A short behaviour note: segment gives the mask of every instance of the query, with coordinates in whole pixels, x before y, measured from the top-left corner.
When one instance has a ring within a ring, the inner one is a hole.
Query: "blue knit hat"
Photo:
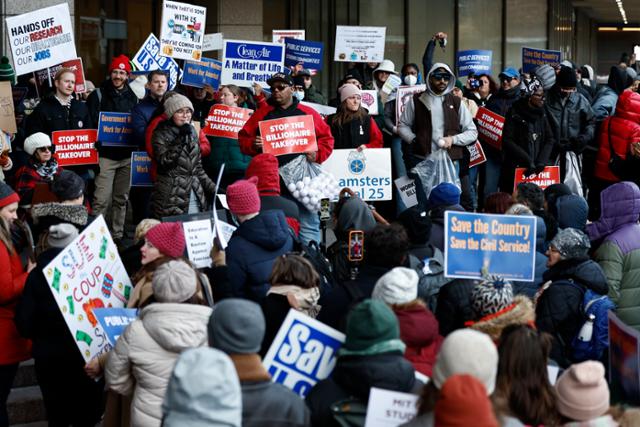
[[[440,184],[433,188],[429,196],[428,200],[430,209],[439,206],[445,206],[458,205],[460,202],[461,190],[455,185],[451,183],[445,182]]]

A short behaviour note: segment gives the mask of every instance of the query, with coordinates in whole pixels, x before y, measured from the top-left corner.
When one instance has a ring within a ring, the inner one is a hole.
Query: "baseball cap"
[[[279,81],[291,86],[293,85],[293,80],[290,76],[283,73],[276,73],[272,75],[272,77],[267,80],[267,84],[270,86]]]
[[[517,70],[511,67],[507,67],[509,68],[505,68],[499,75],[499,78],[502,78],[504,76],[511,78],[519,78],[520,76]]]

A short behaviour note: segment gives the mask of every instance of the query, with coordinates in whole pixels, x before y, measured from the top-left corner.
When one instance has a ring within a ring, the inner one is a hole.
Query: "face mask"
[[[303,100],[305,95],[304,91],[295,91],[293,95],[299,100],[297,101],[301,101]]]
[[[417,81],[417,77],[413,75],[406,75],[404,78],[404,83],[409,86],[411,86],[416,85]]]

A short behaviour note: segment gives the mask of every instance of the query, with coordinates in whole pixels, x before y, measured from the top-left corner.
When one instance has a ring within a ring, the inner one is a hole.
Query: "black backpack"
[[[329,261],[322,252],[317,242],[313,241],[306,245],[302,242],[296,234],[290,229],[293,240],[293,251],[297,252],[311,263],[320,277],[320,293],[323,295],[333,289],[336,284],[333,273],[332,267]]]

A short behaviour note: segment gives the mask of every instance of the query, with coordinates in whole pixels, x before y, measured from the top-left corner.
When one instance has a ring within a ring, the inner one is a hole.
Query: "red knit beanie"
[[[114,69],[126,71],[129,75],[131,72],[131,66],[129,60],[129,58],[125,55],[120,55],[118,56],[113,58],[111,63],[109,67],[109,72],[113,71]]]
[[[246,180],[239,180],[227,187],[226,193],[228,206],[231,212],[237,215],[246,215],[259,212],[261,205],[257,188],[258,178],[254,176]]]
[[[8,185],[0,181],[0,209],[10,204],[15,202],[19,202],[20,199],[17,193]]]
[[[173,258],[177,258],[183,255],[186,245],[182,224],[181,222],[167,222],[156,225],[149,230],[145,236],[145,239],[151,243],[155,247],[163,254]]]
[[[257,187],[260,195],[270,196],[275,196],[280,195],[280,181],[278,165],[278,160],[273,154],[267,153],[262,153],[253,157],[246,170],[245,175],[247,179],[253,176],[258,177],[258,182]]]
[[[499,427],[490,401],[485,388],[481,382],[471,375],[462,374],[449,377],[443,385],[440,391],[440,396],[434,408],[435,427],[464,427],[468,426],[483,427]]]

